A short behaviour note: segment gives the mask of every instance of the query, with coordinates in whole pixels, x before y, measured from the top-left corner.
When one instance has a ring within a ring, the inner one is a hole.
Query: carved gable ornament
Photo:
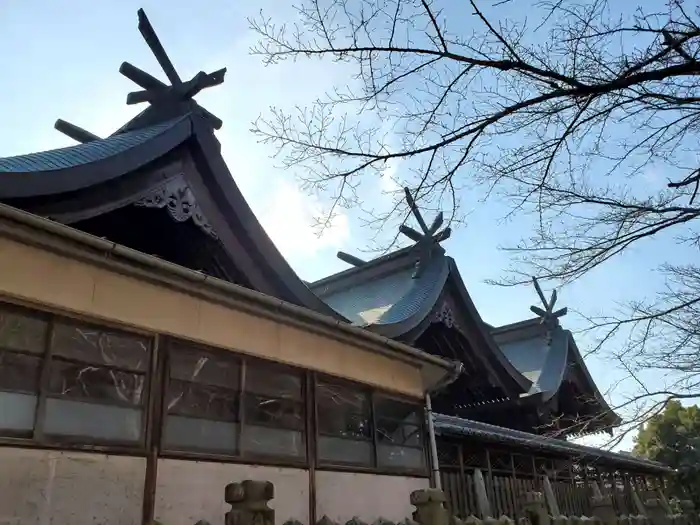
[[[191,220],[200,228],[214,239],[218,239],[218,236],[202,212],[182,174],[167,180],[164,184],[153,189],[140,199],[134,203],[135,206],[149,208],[166,208],[171,218],[177,222],[183,222]]]

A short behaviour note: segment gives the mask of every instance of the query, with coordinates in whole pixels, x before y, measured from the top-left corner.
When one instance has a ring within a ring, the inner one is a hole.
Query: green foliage
[[[700,504],[700,408],[693,406],[683,407],[679,401],[670,401],[663,412],[649,419],[647,423],[642,427],[635,441],[634,454],[639,456],[658,461],[677,469],[677,474],[674,479],[674,492],[684,494],[695,502],[697,508]]]

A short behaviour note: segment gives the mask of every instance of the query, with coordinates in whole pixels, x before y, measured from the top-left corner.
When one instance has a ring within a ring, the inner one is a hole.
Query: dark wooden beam
[[[338,259],[339,259],[353,266],[358,267],[365,265],[367,262],[359,258],[350,254],[340,251],[336,255]]]
[[[80,143],[86,143],[101,139],[100,137],[84,129],[61,119],[57,119],[54,125],[54,128],[65,135]]]

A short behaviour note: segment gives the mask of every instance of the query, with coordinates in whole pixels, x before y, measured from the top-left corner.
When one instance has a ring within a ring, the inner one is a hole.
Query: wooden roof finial
[[[100,137],[84,129],[61,119],[57,119],[54,125],[54,128],[65,135],[80,143],[88,143],[96,140],[100,140]]]
[[[558,323],[558,318],[565,316],[569,309],[565,307],[553,312],[553,310],[557,300],[557,292],[553,288],[550,300],[547,300],[538,282],[537,278],[533,276],[532,281],[536,291],[543,305],[544,309],[538,307],[533,305],[529,309],[539,317],[542,324],[552,325]]]
[[[154,106],[170,112],[193,99],[201,90],[224,83],[226,68],[221,69],[211,73],[199,72],[192,79],[183,82],[174,67],[145,13],[143,9],[138,9],[138,16],[139,22],[138,27],[141,34],[169,80],[170,85],[165,84],[153,76],[128,62],[124,62],[120,67],[119,72],[139,86],[143,90],[129,93],[127,97],[127,104],[137,104],[147,102]],[[222,121],[204,109],[198,108],[203,116],[208,119],[215,130],[222,127]],[[177,115],[165,115],[165,118],[172,118]]]
[[[436,247],[443,241],[450,237],[452,230],[448,227],[438,232],[444,221],[444,217],[442,212],[438,213],[429,228],[407,186],[404,191],[409,208],[419,225],[422,231],[422,233],[404,224],[399,227],[399,232],[415,242],[419,251],[419,255],[413,277],[418,278],[422,274]]]
[[[342,251],[338,251],[336,255],[338,259],[351,265],[357,267],[364,265],[367,262],[357,257]]]

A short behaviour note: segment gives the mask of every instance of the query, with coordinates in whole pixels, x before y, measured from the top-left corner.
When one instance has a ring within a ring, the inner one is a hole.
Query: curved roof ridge
[[[457,292],[465,307],[469,316],[474,319],[475,324],[475,328],[481,336],[491,355],[506,372],[517,386],[523,393],[528,391],[532,387],[532,382],[517,369],[502,351],[483,321],[470,295],[462,278],[455,260],[451,257],[447,257],[450,262],[450,274],[456,286]]]
[[[110,180],[137,169],[162,156],[179,145],[192,135],[193,127],[190,114],[148,127],[72,146],[0,159],[0,198],[7,199],[63,193],[80,189]]]
[[[529,394],[536,393],[544,393],[543,401],[547,401],[557,393],[565,375],[567,365],[569,350],[569,338],[566,332],[559,327],[552,332],[552,340],[549,346],[549,350],[543,361],[539,375],[533,383]]]
[[[445,256],[440,255],[433,257],[422,274],[417,278],[411,277],[412,284],[404,295],[387,310],[381,316],[372,327],[378,332],[388,337],[394,337],[399,336],[411,330],[420,324],[432,311],[440,297],[449,275],[449,265]]]

